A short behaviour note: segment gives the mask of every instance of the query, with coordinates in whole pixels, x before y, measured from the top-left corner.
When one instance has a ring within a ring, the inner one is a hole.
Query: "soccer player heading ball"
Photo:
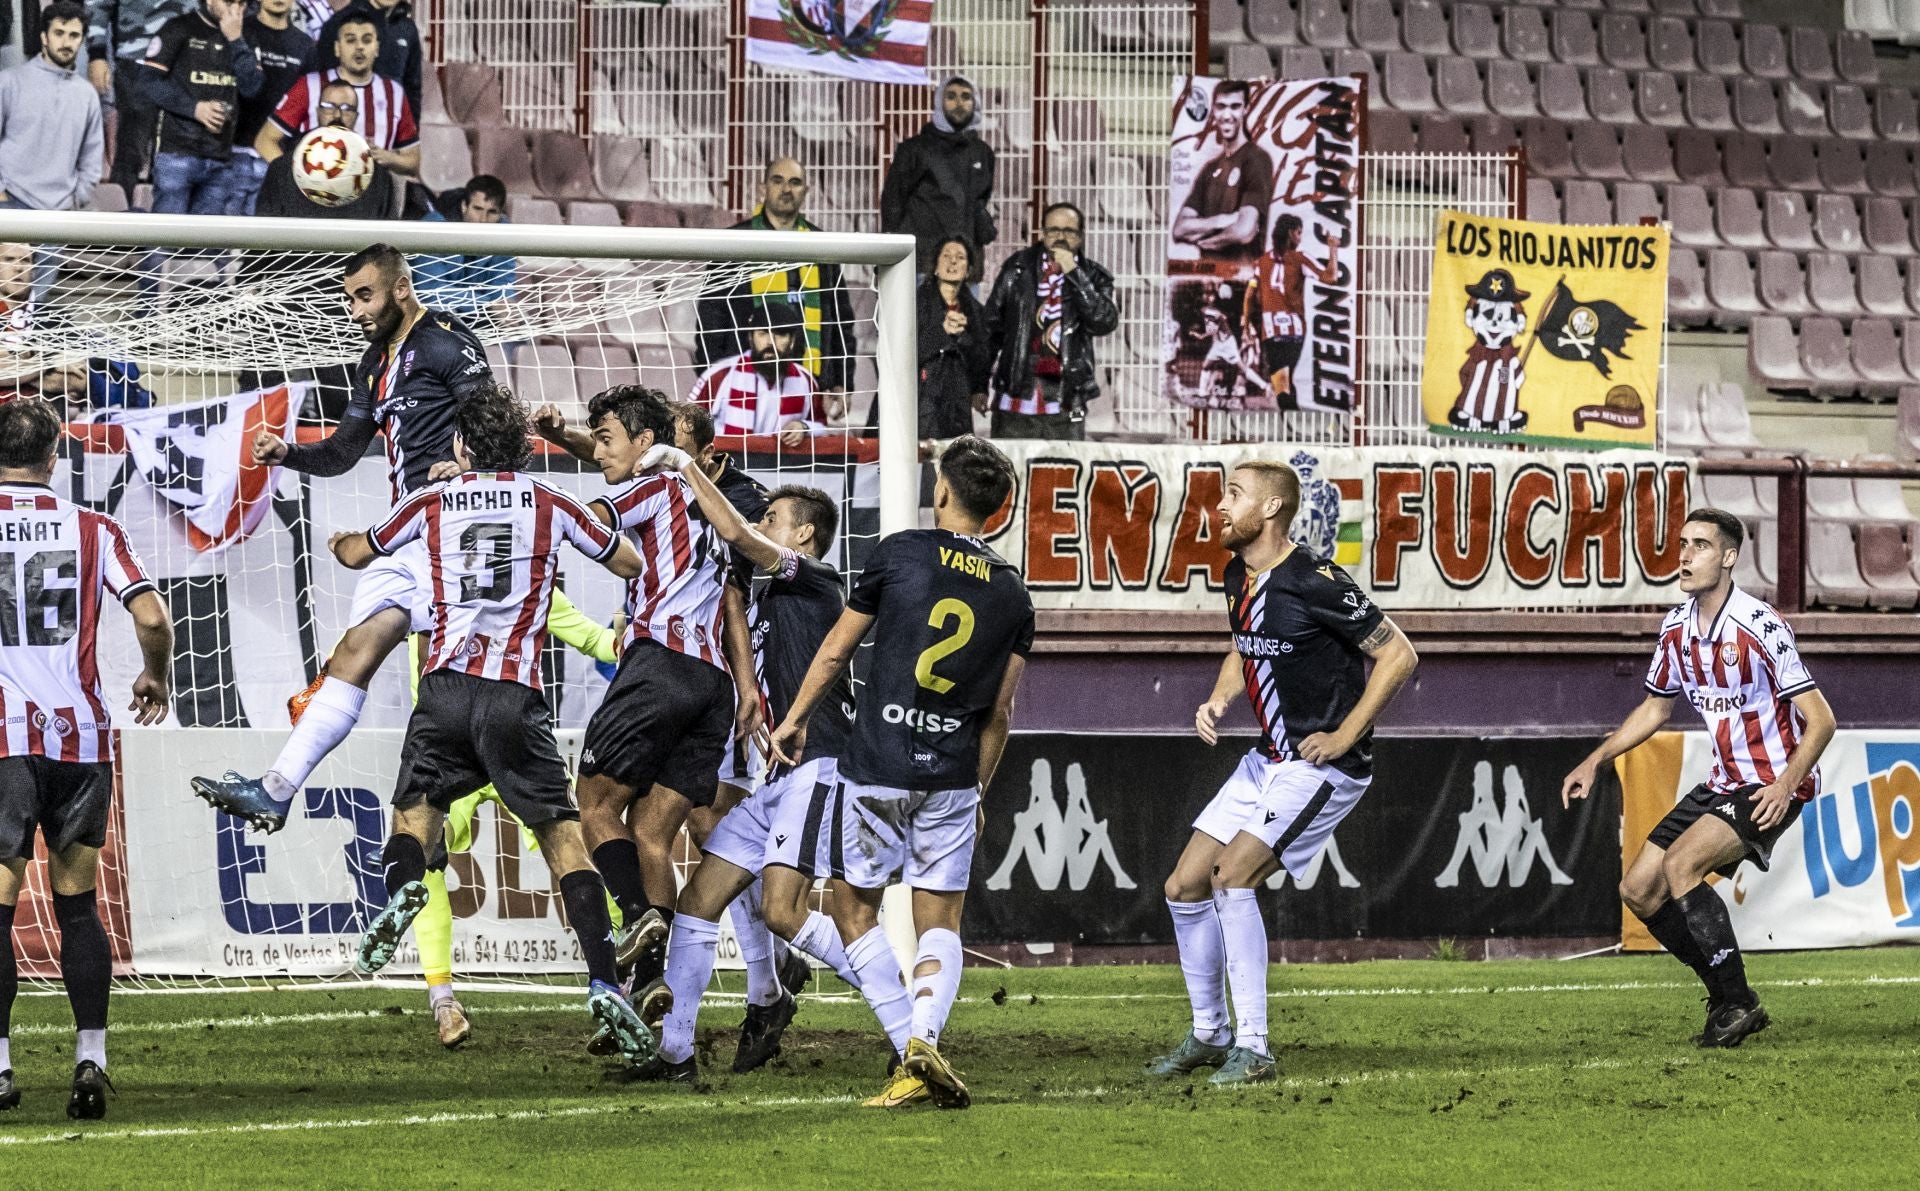
[[[1214,689],[1196,713],[1196,732],[1210,745],[1218,742],[1218,722],[1243,688],[1261,729],[1261,739],[1199,817],[1165,890],[1193,1011],[1193,1029],[1174,1050],[1148,1064],[1151,1074],[1176,1075],[1216,1065],[1215,1085],[1271,1081],[1276,1070],[1267,1039],[1268,936],[1255,892],[1280,866],[1299,878],[1371,783],[1371,726],[1418,664],[1412,645],[1340,568],[1290,540],[1287,533],[1302,500],[1299,476],[1283,462],[1250,461],[1232,471],[1219,510],[1219,541],[1232,553],[1225,584],[1234,645],[1223,661]],[[1229,988],[1237,1030],[1230,1029],[1222,984]]]
[[[1680,589],[1691,598],[1666,615],[1645,684],[1648,694],[1617,730],[1564,780],[1563,805],[1592,791],[1598,768],[1650,738],[1669,720],[1674,697],[1684,692],[1699,711],[1716,746],[1713,770],[1655,827],[1621,882],[1621,897],[1657,941],[1695,972],[1709,992],[1706,1026],[1694,1041],[1702,1047],[1735,1047],[1770,1021],[1745,978],[1744,965],[1726,904],[1705,882],[1709,873],[1731,878],[1744,859],[1766,872],[1774,845],[1818,790],[1814,767],[1836,728],[1832,712],[1798,654],[1793,633],[1774,608],[1736,587],[1731,576],[1745,537],[1741,520],[1720,509],[1704,508],[1690,512],[1681,530]]]

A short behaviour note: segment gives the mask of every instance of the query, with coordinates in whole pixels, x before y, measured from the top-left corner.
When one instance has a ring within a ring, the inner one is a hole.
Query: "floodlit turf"
[[[711,1004],[701,1020],[704,1091],[614,1083],[581,1048],[589,1020],[575,997],[522,993],[475,995],[476,1037],[458,1054],[441,1050],[414,990],[351,989],[118,997],[110,1069],[119,1088],[106,1121],[77,1126],[63,1117],[72,1042],[62,998],[23,997],[14,1014],[13,1057],[26,1102],[0,1119],[0,1167],[11,1186],[151,1184],[429,1186],[450,1184],[839,1187],[940,1185],[1015,1188],[1101,1182],[1214,1186],[1579,1185],[1583,1186],[1912,1185],[1920,1140],[1920,948],[1751,957],[1748,964],[1776,1024],[1736,1051],[1701,1052],[1688,1043],[1702,1016],[1691,977],[1664,956],[1553,962],[1400,962],[1273,968],[1272,1034],[1282,1076],[1278,1084],[1231,1091],[1145,1078],[1139,1064],[1186,1029],[1180,974],[1168,967],[969,971],[945,1048],[975,1089],[973,1110],[888,1113],[856,1106],[879,1086],[885,1055],[864,1005],[835,998],[804,1003],[782,1060],[749,1077],[728,1074],[739,1001]]]

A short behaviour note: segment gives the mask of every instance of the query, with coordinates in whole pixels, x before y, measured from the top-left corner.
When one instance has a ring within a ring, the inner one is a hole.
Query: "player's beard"
[[[1223,549],[1236,553],[1255,542],[1260,536],[1261,528],[1257,525],[1249,529],[1241,527],[1238,522],[1227,520],[1221,524],[1219,542]]]
[[[402,319],[402,314],[397,304],[389,294],[381,306],[372,314],[373,324],[370,328],[362,323],[362,333],[370,343],[379,343],[390,339],[398,332]]]

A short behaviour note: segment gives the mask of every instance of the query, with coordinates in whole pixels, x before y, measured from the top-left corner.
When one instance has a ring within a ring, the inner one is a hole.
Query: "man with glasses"
[[[1063,202],[1050,205],[1044,210],[1039,241],[1008,258],[996,280],[985,308],[990,340],[997,354],[991,376],[993,397],[992,430],[993,437],[1084,440],[1087,404],[1100,394],[1092,339],[1114,332],[1119,320],[1111,272],[1081,254],[1085,218],[1075,205]]]
[[[369,142],[374,162],[407,176],[418,176],[421,152],[415,113],[400,82],[375,71],[380,42],[380,28],[375,18],[363,10],[348,10],[338,25],[334,46],[338,66],[327,70],[310,72],[297,78],[254,141],[256,151],[270,163],[288,151],[292,140],[326,122],[320,106],[325,86],[338,80],[354,88],[355,119],[348,125]]]
[[[390,219],[396,216],[395,184],[392,172],[383,165],[374,164],[372,180],[358,199],[344,205],[329,207],[315,203],[300,191],[292,175],[293,155],[283,153],[268,164],[253,212],[261,216],[336,219]],[[337,80],[322,88],[317,108],[321,127],[352,129],[359,111],[356,91],[349,83]]]

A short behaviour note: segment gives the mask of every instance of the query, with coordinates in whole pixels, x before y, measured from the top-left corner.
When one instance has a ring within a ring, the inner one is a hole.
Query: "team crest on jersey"
[[[1719,653],[1722,664],[1729,667],[1737,665],[1739,658],[1739,649],[1736,642],[1725,642],[1720,645]]]
[[[415,355],[415,350],[409,349],[404,356],[402,361],[401,372],[402,379],[410,374],[414,363]]]
[[[43,710],[36,710],[32,718],[36,729],[47,734],[63,737],[73,732],[73,724],[63,716],[49,714]]]
[[[1336,485],[1320,473],[1321,463],[1315,454],[1299,449],[1288,461],[1299,476],[1301,487],[1301,506],[1290,533],[1291,538],[1298,544],[1323,557],[1332,557],[1335,553],[1339,528],[1340,498]]]

